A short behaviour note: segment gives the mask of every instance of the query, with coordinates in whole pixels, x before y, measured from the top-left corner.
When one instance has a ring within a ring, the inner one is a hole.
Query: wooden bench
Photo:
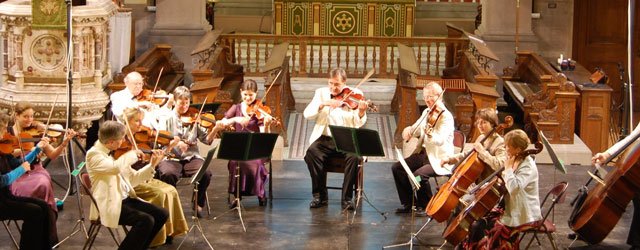
[[[124,77],[129,73],[135,71],[139,72],[145,80],[145,88],[153,89],[161,69],[162,73],[157,88],[169,92],[173,91],[176,87],[184,84],[184,63],[178,60],[171,50],[171,46],[166,44],[157,44],[142,54],[132,63],[124,67],[120,73],[114,77],[114,81],[107,86],[112,92],[120,90],[125,88],[124,81]]]
[[[525,124],[525,130],[532,136],[537,129],[543,132],[550,142],[556,144],[572,144],[574,140],[576,103],[580,95],[576,90],[575,85],[562,74],[558,73],[544,60],[538,55],[532,52],[524,51],[517,53],[516,63],[515,67],[505,67],[503,77],[506,101],[516,106],[521,110]]]
[[[242,65],[234,64],[230,62],[231,54],[231,49],[228,44],[219,44],[220,30],[213,30],[205,34],[191,54],[193,56],[200,56],[199,64],[191,71],[194,81],[190,89],[192,93],[194,103],[203,103],[206,97],[207,103],[217,103],[220,105],[215,113],[216,119],[221,119],[226,111],[235,103],[240,102],[240,85],[244,80],[244,69]]]

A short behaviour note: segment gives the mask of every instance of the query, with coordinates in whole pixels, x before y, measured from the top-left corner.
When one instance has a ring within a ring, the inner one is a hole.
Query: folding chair
[[[11,221],[12,222],[13,222],[20,233],[21,231],[21,229],[18,224],[16,220],[8,220],[2,219],[1,221],[13,243],[17,250],[18,248],[19,250],[19,244],[17,240],[14,236],[10,228]]]
[[[553,215],[551,221],[547,219],[553,211],[556,204],[563,203],[565,199],[565,192],[568,186],[568,182],[560,182],[553,188],[547,193],[541,204],[541,211],[548,199],[551,203],[548,207],[542,219],[534,222],[528,223],[524,225],[518,227],[516,231],[521,232],[522,234],[518,242],[521,242],[528,233],[533,233],[533,235],[525,248],[525,250],[529,248],[535,238],[539,245],[541,245],[540,241],[537,235],[539,233],[543,233],[547,235],[553,249],[558,250],[557,245],[553,236],[553,233],[557,231],[554,222]]]
[[[94,242],[102,226],[101,222],[99,217],[95,220],[90,221],[91,224],[88,231],[89,238],[86,241],[82,249],[90,249]],[[91,203],[95,206],[99,214],[99,210],[97,204],[97,203],[91,192],[91,184],[89,176],[87,173],[83,173],[80,179],[81,185],[85,195],[89,196]],[[120,243],[116,237],[114,233],[112,228],[107,228],[117,246],[119,246]],[[123,226],[126,234],[127,229]]]
[[[332,155],[327,158],[323,167],[323,171],[326,173],[344,173],[345,171],[346,158],[339,155]],[[364,177],[363,166],[364,162],[366,162],[366,157],[363,157],[363,159],[358,165],[356,181],[354,184],[354,191],[363,188],[363,181]],[[343,188],[341,187],[327,186],[327,189],[336,189],[340,190]]]

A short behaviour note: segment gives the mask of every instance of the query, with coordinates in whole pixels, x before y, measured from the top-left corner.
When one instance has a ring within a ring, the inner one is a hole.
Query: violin
[[[134,139],[136,143],[150,145],[150,143],[156,143],[163,146],[168,146],[174,137],[172,136],[171,132],[163,130],[154,130],[145,126],[141,126],[140,130],[134,134]]]
[[[29,133],[23,132],[20,135],[20,140],[16,137],[6,132],[0,140],[0,153],[5,154],[11,154],[16,149],[21,149],[25,151],[31,151],[35,147],[35,143],[41,141],[40,137],[34,138]]]
[[[364,101],[367,103],[367,107],[369,111],[377,112],[378,110],[377,106],[372,102],[366,100],[363,94],[358,93],[354,92],[351,88],[345,86],[338,95],[332,96],[332,100],[333,99],[344,102],[343,105],[348,107],[353,110],[357,109],[359,105],[359,102]]]
[[[183,114],[180,117],[181,122],[186,125],[190,125],[194,123],[198,122],[199,125],[207,129],[209,129],[213,127],[216,123],[216,119],[214,114],[209,113],[205,112],[204,113],[200,113],[199,118],[198,116],[199,110],[193,107],[189,107],[189,109]]]
[[[266,105],[262,104],[262,102],[258,101],[254,101],[254,103],[248,106],[246,112],[251,116],[255,116],[258,120],[263,121],[265,117],[269,117],[272,121],[272,125],[279,126],[281,123],[278,118],[272,116],[271,113],[271,108]]]
[[[170,96],[163,90],[159,90],[154,92],[151,90],[147,89],[143,89],[137,96],[135,96],[136,101],[147,101],[155,104],[159,106],[162,106],[166,104],[169,99]]]

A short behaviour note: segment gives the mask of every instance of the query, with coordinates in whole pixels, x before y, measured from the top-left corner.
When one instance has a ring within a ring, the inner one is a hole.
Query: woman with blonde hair
[[[169,212],[169,216],[163,228],[158,233],[151,242],[150,247],[159,246],[165,244],[171,244],[173,237],[184,234],[188,231],[188,227],[181,204],[178,192],[175,187],[157,179],[152,179],[144,183],[140,184],[134,187],[137,196],[142,199],[165,209]],[[131,107],[124,110],[121,119],[129,128],[125,137],[130,142],[134,141],[130,136],[128,131],[135,133],[142,129],[142,121],[144,116],[144,112],[138,108]],[[179,139],[175,138],[170,145],[170,147],[176,144]]]

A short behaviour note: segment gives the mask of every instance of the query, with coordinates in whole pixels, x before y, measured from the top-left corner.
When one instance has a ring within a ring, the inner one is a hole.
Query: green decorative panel
[[[317,0],[313,1],[302,0],[286,1],[275,0],[274,5],[275,14],[274,20],[275,33],[285,35],[309,35],[332,36],[372,36],[395,37],[412,37],[415,1],[358,1],[354,0],[340,1]]]

